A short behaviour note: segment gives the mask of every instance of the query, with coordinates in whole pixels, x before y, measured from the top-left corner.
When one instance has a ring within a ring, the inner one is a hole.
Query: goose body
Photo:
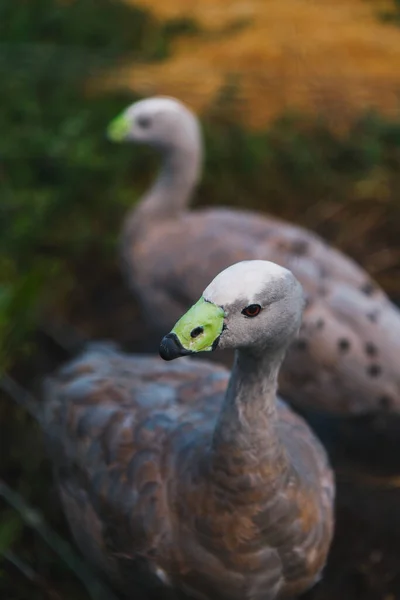
[[[163,165],[156,182],[127,217],[121,243],[124,271],[140,302],[147,319],[158,335],[170,328],[176,320],[195,300],[209,280],[236,260],[261,259],[273,261],[291,270],[304,287],[307,301],[300,336],[289,349],[280,374],[280,392],[294,404],[335,413],[356,414],[381,411],[398,411],[400,407],[400,313],[380,288],[361,267],[313,233],[302,228],[252,211],[221,208],[188,210],[190,195],[200,176],[202,151],[201,135],[197,119],[184,105],[170,98],[152,98],[133,104],[110,125],[110,137],[115,140],[126,140],[152,145],[162,153]]]
[[[129,356],[111,348],[93,346],[47,381],[40,421],[45,433],[65,511],[76,541],[90,561],[110,578],[125,598],[194,598],[208,600],[271,600],[293,596],[311,587],[320,576],[332,538],[334,482],[324,450],[303,420],[276,398],[277,372],[288,344],[299,328],[302,302],[299,285],[290,272],[263,261],[253,261],[228,269],[213,281],[201,298],[162,341],[159,354],[167,361],[189,353],[227,347],[238,348],[231,377],[222,365],[185,358],[170,364],[152,356]],[[237,291],[237,276],[247,284]],[[243,311],[260,312],[256,317],[247,317]]]

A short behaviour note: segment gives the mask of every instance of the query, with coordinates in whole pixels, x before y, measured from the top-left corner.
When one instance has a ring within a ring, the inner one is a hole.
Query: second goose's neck
[[[279,437],[277,408],[276,403],[277,379],[284,352],[272,353],[267,352],[255,353],[248,351],[236,351],[235,361],[224,402],[217,422],[212,445],[212,467],[216,475],[221,471],[224,477],[239,477],[258,472],[261,464],[263,469],[269,464],[274,464],[274,467],[286,468],[286,454]]]
[[[135,230],[144,231],[153,224],[163,222],[167,219],[174,219],[185,211],[189,202],[191,194],[199,178],[201,169],[201,149],[200,144],[184,144],[164,151],[160,171],[155,181],[149,190],[132,210],[127,222],[127,233],[135,233]]]

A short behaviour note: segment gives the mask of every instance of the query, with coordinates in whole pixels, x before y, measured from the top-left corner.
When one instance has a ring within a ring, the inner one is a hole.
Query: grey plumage
[[[222,208],[189,210],[187,206],[200,172],[202,144],[195,116],[175,99],[153,98],[133,104],[124,115],[127,140],[152,145],[162,153],[163,163],[160,177],[127,217],[121,240],[121,254],[126,276],[139,299],[144,313],[158,335],[167,330],[196,299],[213,276],[236,261],[248,259],[264,259],[271,260],[291,270],[302,284],[306,294],[306,306],[299,340],[294,342],[287,355],[280,376],[280,392],[298,406],[345,414],[359,414],[383,411],[400,411],[400,314],[381,289],[353,260],[328,245],[318,236],[302,228],[254,212]],[[139,122],[144,115],[147,119],[147,127],[142,129]]]
[[[258,266],[244,263],[239,268],[245,271],[251,266],[261,269],[257,296],[263,307],[258,320],[245,318],[238,302],[229,300],[223,308],[225,326],[221,335],[221,347],[240,347],[230,381],[225,368],[203,361],[194,362],[185,357],[176,363],[163,363],[160,359],[138,355],[130,357],[109,347],[93,346],[47,381],[41,420],[66,514],[80,550],[102,571],[127,598],[136,600],[140,591],[150,598],[179,597],[183,594],[207,600],[273,600],[301,593],[317,580],[325,563],[333,531],[334,482],[325,452],[304,421],[276,397],[277,375],[285,350],[300,325],[302,303],[300,286],[290,273],[280,270],[277,277],[267,262]],[[211,303],[217,298],[221,283],[206,290]],[[239,294],[245,304],[251,300],[241,290]]]

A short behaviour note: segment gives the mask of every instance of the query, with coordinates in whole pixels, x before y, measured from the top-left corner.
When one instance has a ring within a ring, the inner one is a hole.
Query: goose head
[[[115,142],[130,141],[155,147],[160,150],[168,151],[178,149],[201,148],[201,134],[197,118],[184,104],[173,98],[160,96],[142,100],[134,103],[127,108],[110,123],[107,130],[109,139]]]
[[[234,264],[217,275],[205,290],[198,301],[176,324],[170,333],[163,338],[160,345],[160,356],[167,361],[186,355],[206,351],[229,348],[252,351],[257,353],[270,352],[284,352],[300,328],[304,303],[302,287],[290,271],[272,262],[260,260],[250,260]]]

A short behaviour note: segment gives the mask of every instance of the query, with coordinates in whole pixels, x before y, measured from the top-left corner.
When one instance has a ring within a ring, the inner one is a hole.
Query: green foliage
[[[379,15],[383,21],[400,25],[400,0],[393,0],[393,8],[379,11]]]
[[[87,78],[115,65],[115,60],[130,53],[139,58],[149,60],[166,55],[168,39],[163,28],[144,12],[111,0],[80,0],[64,3],[53,0],[30,0],[22,3],[0,3],[0,34],[2,41],[0,57],[0,94],[3,102],[0,117],[0,286],[0,369],[11,362],[16,352],[22,349],[25,337],[37,317],[39,302],[50,298],[53,304],[69,291],[71,283],[71,263],[84,255],[89,246],[98,253],[111,252],[124,207],[131,202],[134,186],[129,176],[132,163],[142,167],[142,156],[135,161],[130,148],[114,146],[106,140],[105,129],[110,119],[134,97],[124,94],[91,98],[84,92]]]
[[[126,210],[149,181],[157,162],[152,153],[124,145],[113,145],[104,137],[107,124],[134,96],[126,93],[88,94],[85,85],[89,77],[114,68],[120,58],[130,55],[141,60],[155,60],[168,54],[170,39],[183,33],[202,34],[194,22],[177,20],[162,26],[142,10],[111,0],[78,0],[67,2],[52,0],[31,0],[20,3],[0,3],[0,92],[2,100],[0,131],[0,369],[11,365],[21,352],[27,352],[28,333],[38,322],[43,311],[56,307],[62,312],[85,282],[76,279],[77,265],[94,265],[100,271],[115,268],[117,235]],[[286,115],[264,132],[249,132],[241,126],[237,111],[240,80],[234,73],[204,119],[206,143],[206,173],[197,197],[210,204],[227,204],[267,210],[316,229],[368,264],[365,245],[376,253],[389,244],[397,248],[399,208],[400,123],[389,122],[374,114],[363,115],[344,137],[335,135],[321,121]],[[372,215],[376,227],[354,237],[354,226]],[[391,265],[399,269],[394,257]]]
[[[226,204],[263,210],[314,229],[351,254],[378,276],[389,292],[399,295],[398,276],[400,272],[399,232],[400,206],[398,191],[400,184],[400,121],[390,121],[372,112],[361,115],[345,134],[339,136],[330,130],[323,121],[295,115],[287,115],[279,119],[265,132],[248,133],[238,124],[234,124],[219,107],[206,116],[207,169],[205,177],[198,193],[199,198],[206,198],[209,204]]]
[[[21,519],[12,512],[7,510],[2,516],[2,520],[0,524],[0,559],[18,539],[20,537],[23,525]]]
[[[66,2],[50,0],[23,0],[18,3],[4,2],[0,4],[0,36],[2,43],[23,44],[17,57],[29,61],[27,44],[54,45],[61,51],[79,52],[84,47],[86,53],[91,50],[101,52],[102,57],[119,56],[125,52],[135,52],[141,54],[145,39],[154,29],[154,22],[143,10],[112,0],[74,0]],[[41,49],[31,47],[30,51],[36,53]],[[145,58],[151,57],[154,49]],[[86,60],[81,53],[80,58]]]

